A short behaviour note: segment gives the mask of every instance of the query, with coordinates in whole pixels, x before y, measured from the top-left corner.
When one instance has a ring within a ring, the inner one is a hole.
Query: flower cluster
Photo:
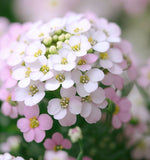
[[[130,119],[130,103],[127,99],[118,97],[116,91],[123,88],[124,79],[121,75],[125,70],[130,71],[130,75],[135,72],[132,59],[128,53],[132,51],[125,46],[125,42],[121,39],[121,30],[117,24],[110,22],[103,18],[93,17],[87,16],[89,15],[69,13],[63,18],[55,18],[50,21],[45,23],[41,21],[33,23],[27,23],[22,25],[14,24],[10,27],[7,34],[3,35],[0,41],[0,52],[2,64],[0,70],[0,80],[4,87],[0,87],[0,99],[4,101],[2,108],[2,112],[6,115],[15,118],[20,114],[25,116],[25,118],[18,119],[17,126],[23,133],[24,137],[27,142],[34,140],[38,143],[44,140],[45,134],[45,130],[48,130],[52,128],[53,121],[50,116],[59,121],[62,126],[70,126],[76,123],[77,115],[81,115],[88,123],[95,123],[101,119],[102,114],[102,110],[106,108],[110,100],[114,102],[116,106],[113,117],[112,123],[115,128],[120,128],[123,122],[128,122]],[[47,99],[44,98],[47,93],[55,92],[56,90],[58,94],[53,98],[49,98],[48,101],[47,111],[49,114],[40,114],[40,109],[38,103],[42,101],[44,103]],[[135,79],[136,75],[131,78]]]

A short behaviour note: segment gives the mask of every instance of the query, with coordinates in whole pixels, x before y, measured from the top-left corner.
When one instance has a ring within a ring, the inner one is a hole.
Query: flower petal
[[[60,100],[61,99],[56,98],[51,100],[50,100],[48,104],[48,112],[50,115],[54,115],[61,111]]]
[[[34,131],[35,135],[35,138],[34,138],[37,143],[38,143],[42,142],[45,136],[45,131],[41,130],[37,127],[37,129],[36,127]]]
[[[33,129],[32,129],[27,132],[23,133],[24,139],[28,142],[30,142],[34,140],[35,134]]]
[[[26,106],[24,109],[24,114],[27,119],[29,119],[35,117],[37,118],[39,115],[39,109],[38,105],[37,105],[30,107]]]
[[[56,145],[53,140],[48,138],[48,140],[47,138],[43,144],[44,146],[47,150],[53,150],[55,145]]]
[[[57,145],[61,145],[61,144],[63,141],[63,136],[59,133],[57,132],[52,135],[52,139],[55,143]]]
[[[31,129],[30,126],[30,121],[29,120],[25,118],[22,118],[17,121],[17,126],[20,130],[22,132],[27,132]]]

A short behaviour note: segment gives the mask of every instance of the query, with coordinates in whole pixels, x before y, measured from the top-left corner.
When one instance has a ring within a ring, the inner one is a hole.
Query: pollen
[[[29,92],[30,90],[29,95],[30,95],[34,96],[38,91],[39,93],[39,90],[37,86],[36,85],[33,85],[29,86]]]
[[[69,98],[65,97],[62,97],[60,101],[60,104],[63,109],[66,109],[68,107],[69,103]]]
[[[44,74],[48,73],[50,69],[49,68],[47,65],[43,65],[40,69],[40,71],[44,73]]]
[[[36,117],[32,117],[34,118],[30,118],[30,124],[29,124],[32,129],[38,127],[39,126],[39,122]]]
[[[37,36],[40,37],[44,36],[44,33],[42,33]]]
[[[80,83],[81,83],[85,84],[89,82],[90,79],[89,78],[87,75],[83,75],[81,76],[80,77]]]
[[[92,101],[92,99],[90,95],[89,95],[85,97],[82,97],[81,101],[84,102],[88,102],[88,103]]]
[[[80,49],[81,44],[76,45],[71,47],[73,51],[79,51]]]
[[[30,75],[31,71],[30,67],[28,67],[26,72],[25,73],[25,78],[28,78]]]
[[[116,104],[115,109],[113,113],[115,115],[119,113],[120,109],[118,105],[117,106]]]
[[[58,151],[63,149],[63,146],[61,145],[55,145],[53,149],[54,151]]]
[[[42,50],[40,49],[33,55],[36,57],[38,57],[42,55]]]
[[[86,61],[82,59],[80,59],[77,64],[80,65],[85,65],[86,63]]]
[[[103,60],[105,60],[109,58],[108,55],[108,53],[104,52],[105,53],[100,53],[100,58]]]
[[[75,31],[73,32],[77,33],[81,30],[78,28],[77,28],[73,30]]]
[[[65,78],[66,77],[62,74],[58,74],[55,76],[56,80],[58,80],[60,83],[64,82]]]
[[[61,64],[65,65],[69,63],[68,62],[66,58],[64,56],[61,61]]]

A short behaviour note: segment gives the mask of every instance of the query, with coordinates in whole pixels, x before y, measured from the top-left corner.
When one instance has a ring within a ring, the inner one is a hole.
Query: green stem
[[[79,140],[80,151],[78,155],[77,160],[82,160],[83,156],[83,147],[82,140]]]

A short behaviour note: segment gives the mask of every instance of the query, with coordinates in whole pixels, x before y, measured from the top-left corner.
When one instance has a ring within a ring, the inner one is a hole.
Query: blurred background
[[[128,40],[132,43],[133,51],[139,62],[139,64],[145,64],[150,54],[150,0],[0,0],[0,17],[3,17],[7,19],[0,18],[0,35],[2,35],[7,27],[9,23],[19,22],[23,23],[24,22],[41,20],[48,21],[57,16],[63,17],[67,12],[87,13],[92,12],[100,17],[104,17],[111,21],[115,22],[121,27],[122,31],[122,38]],[[87,125],[81,118],[80,123],[85,126],[84,132],[87,135],[85,139],[87,145],[85,151],[86,154],[92,157],[101,157],[102,160],[109,160],[107,159],[116,160],[128,160],[132,159],[130,155],[130,150],[126,150],[125,145],[125,141],[121,139],[123,133],[122,129],[115,131],[111,132],[111,136],[103,124],[94,124],[87,127],[86,126]],[[30,157],[36,159],[42,155],[44,151],[43,147],[37,145],[33,142],[29,144],[24,141],[21,137],[22,135],[16,127],[16,121],[4,116],[0,112],[0,152],[4,152],[9,151],[15,155],[19,152],[23,157],[27,159]],[[99,128],[96,133],[92,128],[97,126],[99,125]],[[61,131],[67,135],[67,127]],[[5,21],[5,26],[1,24],[1,20]],[[72,152],[76,146],[69,152],[75,154],[76,156],[76,152]],[[91,138],[91,134],[95,136]],[[21,141],[21,146],[19,149],[20,143]],[[95,148],[96,145],[99,148]],[[90,146],[90,152],[88,149]],[[34,148],[31,150],[28,148]],[[57,128],[58,124],[56,123]],[[7,138],[11,136],[11,138]]]

